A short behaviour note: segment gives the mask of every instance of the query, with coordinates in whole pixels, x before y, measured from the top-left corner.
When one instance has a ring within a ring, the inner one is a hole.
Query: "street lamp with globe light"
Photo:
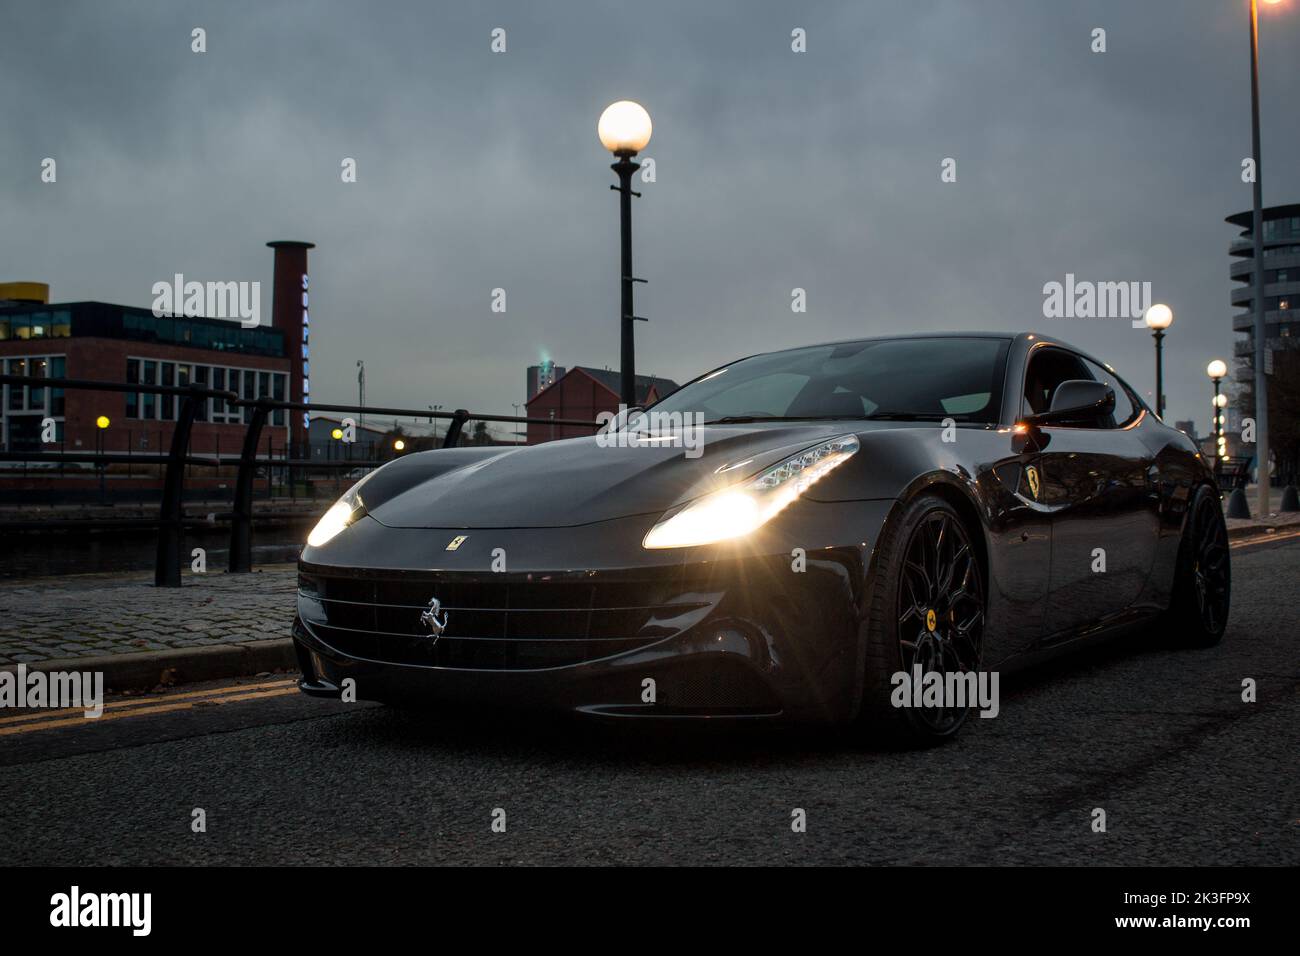
[[[619,178],[619,185],[610,187],[620,193],[621,251],[621,403],[628,407],[636,405],[634,340],[633,323],[636,319],[633,307],[633,284],[636,280],[632,273],[631,234],[631,196],[641,196],[631,189],[631,177],[641,166],[631,159],[648,145],[652,131],[652,124],[648,112],[634,101],[622,100],[612,104],[603,111],[598,121],[598,136],[603,146],[618,158],[611,166]]]
[[[1144,316],[1147,327],[1151,329],[1155,343],[1156,363],[1156,413],[1158,418],[1163,418],[1164,404],[1162,368],[1162,342],[1165,332],[1171,325],[1173,321],[1173,312],[1166,304],[1157,303],[1148,308]]]
[[[1227,396],[1220,393],[1220,382],[1227,372],[1227,366],[1223,360],[1215,359],[1208,364],[1206,370],[1213,383],[1214,395],[1212,406],[1214,410],[1215,457],[1214,470],[1217,478],[1222,460],[1225,456],[1226,440],[1223,435],[1220,409],[1226,405]]]

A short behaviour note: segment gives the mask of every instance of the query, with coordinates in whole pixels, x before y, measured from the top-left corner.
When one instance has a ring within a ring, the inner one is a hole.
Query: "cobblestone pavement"
[[[0,665],[231,643],[287,637],[294,610],[295,570],[293,565],[273,565],[244,576],[220,572],[184,575],[182,588],[154,588],[151,573],[118,575],[82,575],[0,584]]]

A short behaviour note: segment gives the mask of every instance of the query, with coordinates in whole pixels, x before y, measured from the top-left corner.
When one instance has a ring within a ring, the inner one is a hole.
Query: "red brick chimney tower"
[[[307,250],[314,248],[314,243],[302,241],[273,241],[266,244],[274,250],[274,270],[271,326],[285,332],[286,354],[290,360],[289,401],[310,403],[309,294]],[[304,412],[287,415],[294,457],[308,457],[308,414]]]

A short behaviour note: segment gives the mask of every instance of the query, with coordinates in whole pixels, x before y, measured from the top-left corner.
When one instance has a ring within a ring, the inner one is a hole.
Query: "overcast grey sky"
[[[806,3],[624,3],[44,2],[9,0],[0,32],[0,279],[49,281],[55,301],[90,299],[149,306],[152,283],[172,277],[263,282],[263,322],[270,321],[271,239],[312,240],[313,398],[342,402],[355,397],[355,359],[366,359],[370,404],[459,407],[508,413],[524,396],[524,367],[547,355],[561,364],[618,365],[617,201],[594,123],[609,101],[636,98],[652,113],[657,176],[634,206],[636,272],[651,282],[638,288],[638,370],[684,380],[740,354],[854,335],[941,328],[1044,329],[1102,356],[1149,397],[1153,384],[1150,336],[1119,319],[1044,319],[1042,285],[1071,273],[1091,281],[1146,280],[1177,315],[1165,349],[1169,416],[1208,426],[1207,360],[1231,353],[1226,216],[1251,204],[1239,167],[1249,148],[1247,0],[864,0]],[[1265,203],[1300,201],[1300,0],[1289,0],[1261,15]],[[358,183],[340,182],[342,158],[358,160]],[[808,313],[791,314],[793,287],[807,289]],[[39,181],[45,156],[58,160],[58,183]],[[508,312],[490,312],[492,288],[507,289]],[[190,52],[192,28],[207,29],[207,53]],[[1090,52],[1092,28],[1107,30],[1107,53]],[[957,159],[957,183],[939,181],[944,157]],[[493,28],[507,30],[507,53],[489,51]],[[791,52],[793,28],[807,30],[807,53]]]

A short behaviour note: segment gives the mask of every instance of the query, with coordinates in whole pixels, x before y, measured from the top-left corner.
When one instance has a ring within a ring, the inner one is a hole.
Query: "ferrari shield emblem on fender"
[[[467,539],[468,535],[457,535],[446,545],[445,551],[456,551],[463,543]]]
[[[1036,500],[1039,498],[1040,484],[1039,475],[1035,466],[1030,465],[1026,467],[1026,477],[1032,497]]]

